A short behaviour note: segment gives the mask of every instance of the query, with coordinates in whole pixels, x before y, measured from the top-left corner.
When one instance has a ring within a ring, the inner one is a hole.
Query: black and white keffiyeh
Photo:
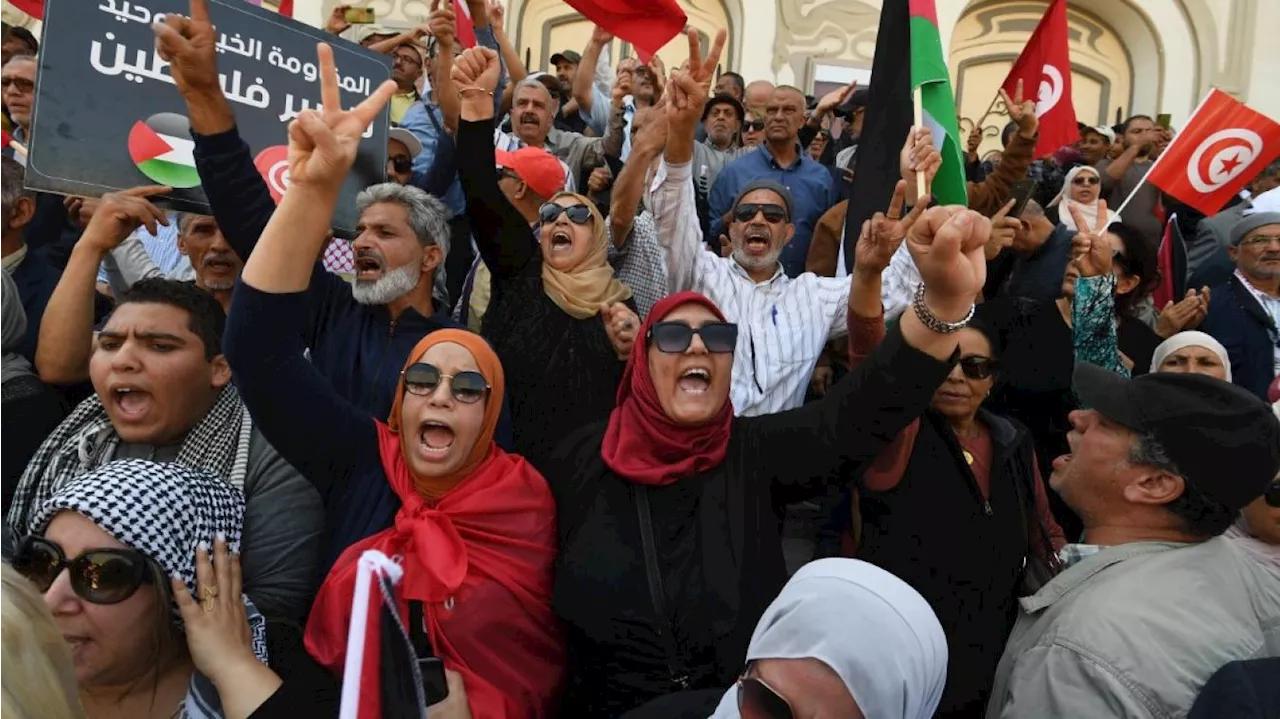
[[[93,395],[82,402],[43,442],[28,465],[15,489],[8,517],[9,525],[20,535],[32,533],[31,525],[35,513],[45,502],[71,480],[104,464],[114,456],[119,439],[100,397]],[[204,470],[242,490],[247,470],[252,421],[234,386],[230,384],[223,388],[210,411],[189,431],[180,448],[175,461],[182,466]]]
[[[193,597],[198,597],[195,563],[197,547],[202,541],[211,547],[218,534],[223,535],[233,553],[240,549],[244,510],[244,492],[206,471],[175,464],[135,459],[111,462],[62,483],[33,513],[29,532],[41,535],[58,512],[72,511],[84,516],[117,540],[154,561],[166,574],[183,579]],[[193,677],[182,715],[191,719],[214,719],[221,716],[220,703],[210,681],[197,673]],[[255,655],[263,662],[267,661],[265,619],[242,593],[251,627]],[[176,626],[183,627],[176,603],[171,608]]]

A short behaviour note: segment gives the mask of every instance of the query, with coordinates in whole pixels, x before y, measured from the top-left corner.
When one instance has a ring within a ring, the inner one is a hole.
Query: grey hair
[[[357,211],[361,214],[372,205],[382,203],[397,203],[406,209],[409,225],[423,247],[434,245],[441,248],[441,260],[433,276],[433,298],[443,306],[448,306],[448,293],[446,287],[445,261],[450,251],[450,229],[449,224],[450,212],[441,200],[412,185],[403,185],[393,182],[386,182],[366,187],[356,198]]]
[[[1234,522],[1237,512],[1215,500],[1204,492],[1194,481],[1181,471],[1170,457],[1164,446],[1151,434],[1136,434],[1132,444],[1128,460],[1130,464],[1148,466],[1183,479],[1184,487],[1180,495],[1164,505],[1164,509],[1177,519],[1185,532],[1195,536],[1212,537],[1221,534]]]
[[[1152,434],[1135,434],[1128,460],[1130,464],[1149,466],[1170,474],[1185,477],[1173,461],[1162,444]]]
[[[37,63],[37,59],[35,55],[22,53],[12,55],[8,61],[3,64],[6,67],[11,64],[22,62],[29,62],[34,64]]]
[[[547,93],[550,100],[550,108],[552,111],[552,117],[558,117],[560,112],[560,103],[545,84],[539,80],[540,75],[535,74],[527,76],[517,83],[513,91],[512,100],[514,105],[515,94],[522,88],[535,88]]]
[[[34,193],[24,187],[25,168],[13,158],[5,157],[0,162],[1,173],[0,184],[2,188],[3,215],[6,222],[10,219],[13,205],[19,199],[23,197],[34,197]]]

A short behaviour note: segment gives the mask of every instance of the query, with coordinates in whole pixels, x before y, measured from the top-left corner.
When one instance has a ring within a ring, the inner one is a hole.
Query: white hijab
[[[1072,231],[1078,231],[1075,220],[1069,208],[1075,208],[1089,225],[1091,229],[1097,225],[1099,211],[1099,201],[1101,197],[1101,185],[1099,185],[1098,197],[1091,203],[1086,204],[1070,199],[1070,192],[1074,178],[1082,172],[1089,172],[1100,178],[1099,172],[1093,167],[1086,165],[1081,165],[1073,168],[1066,174],[1062,188],[1057,196],[1048,205],[1052,207],[1061,204],[1059,211],[1059,222]],[[1122,221],[1120,216],[1108,208],[1106,226]]]
[[[865,716],[880,719],[926,719],[934,714],[945,684],[948,652],[944,632],[929,604],[905,582],[878,567],[858,560],[833,558],[814,561],[799,569],[764,613],[750,641],[746,660],[777,658],[817,658],[839,674]],[[726,692],[711,719],[739,719],[736,685]]]
[[[1200,331],[1189,330],[1177,333],[1165,340],[1154,350],[1150,366],[1152,371],[1157,372],[1165,359],[1170,355],[1179,350],[1189,346],[1198,346],[1212,351],[1219,357],[1226,371],[1225,381],[1232,382],[1231,363],[1228,353],[1224,346],[1213,337]]]

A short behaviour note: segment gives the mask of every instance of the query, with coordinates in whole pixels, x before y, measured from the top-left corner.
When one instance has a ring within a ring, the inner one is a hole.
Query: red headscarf
[[[468,457],[469,472],[451,485],[426,488],[443,492],[436,499],[426,496],[405,461],[400,436],[383,422],[376,422],[383,471],[402,504],[392,527],[349,547],[340,556],[319,591],[306,628],[306,646],[312,657],[338,675],[344,667],[358,559],[364,551],[375,548],[389,557],[402,557],[405,574],[395,593],[402,617],[407,617],[408,599],[424,603],[424,622],[434,650],[448,669],[462,673],[472,714],[476,719],[550,717],[564,676],[565,648],[561,627],[551,608],[552,570],[557,549],[556,507],[547,482],[524,458],[503,452],[492,440],[492,423],[486,410],[484,431],[478,441],[488,448],[475,466],[476,451]],[[365,652],[361,715],[378,716],[378,645],[370,644]],[[470,333],[463,340],[481,368],[500,364],[488,345]],[[493,387],[488,402],[502,402],[502,373],[485,377]],[[421,344],[410,354],[406,367],[422,354]],[[436,341],[458,341],[441,329]]]
[[[704,424],[692,427],[679,425],[668,417],[662,407],[649,372],[646,336],[651,327],[681,305],[697,304],[707,308],[723,322],[725,317],[711,300],[696,292],[682,292],[663,299],[653,307],[638,335],[618,390],[616,406],[611,415],[602,446],[602,456],[607,466],[621,476],[640,484],[665,485],[716,467],[722,462],[726,454],[733,414],[731,402],[727,399],[717,414]]]

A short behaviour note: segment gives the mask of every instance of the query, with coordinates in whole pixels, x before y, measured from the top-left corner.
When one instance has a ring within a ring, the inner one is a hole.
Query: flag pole
[[[916,129],[923,126],[922,90],[920,86],[913,88],[913,127],[911,131],[914,135]],[[917,202],[922,200],[927,197],[926,188],[926,178],[923,172],[917,171],[916,174],[917,193],[916,191]]]
[[[1148,169],[1147,171],[1122,203],[1118,209],[1114,211],[1117,216],[1121,216],[1123,211],[1138,192],[1145,184],[1149,175],[1159,164],[1167,154],[1169,150],[1177,141],[1176,137],[1156,159]],[[1213,93],[1217,91],[1217,88],[1211,88],[1210,92],[1204,97],[1189,116],[1183,126],[1189,126]]]

